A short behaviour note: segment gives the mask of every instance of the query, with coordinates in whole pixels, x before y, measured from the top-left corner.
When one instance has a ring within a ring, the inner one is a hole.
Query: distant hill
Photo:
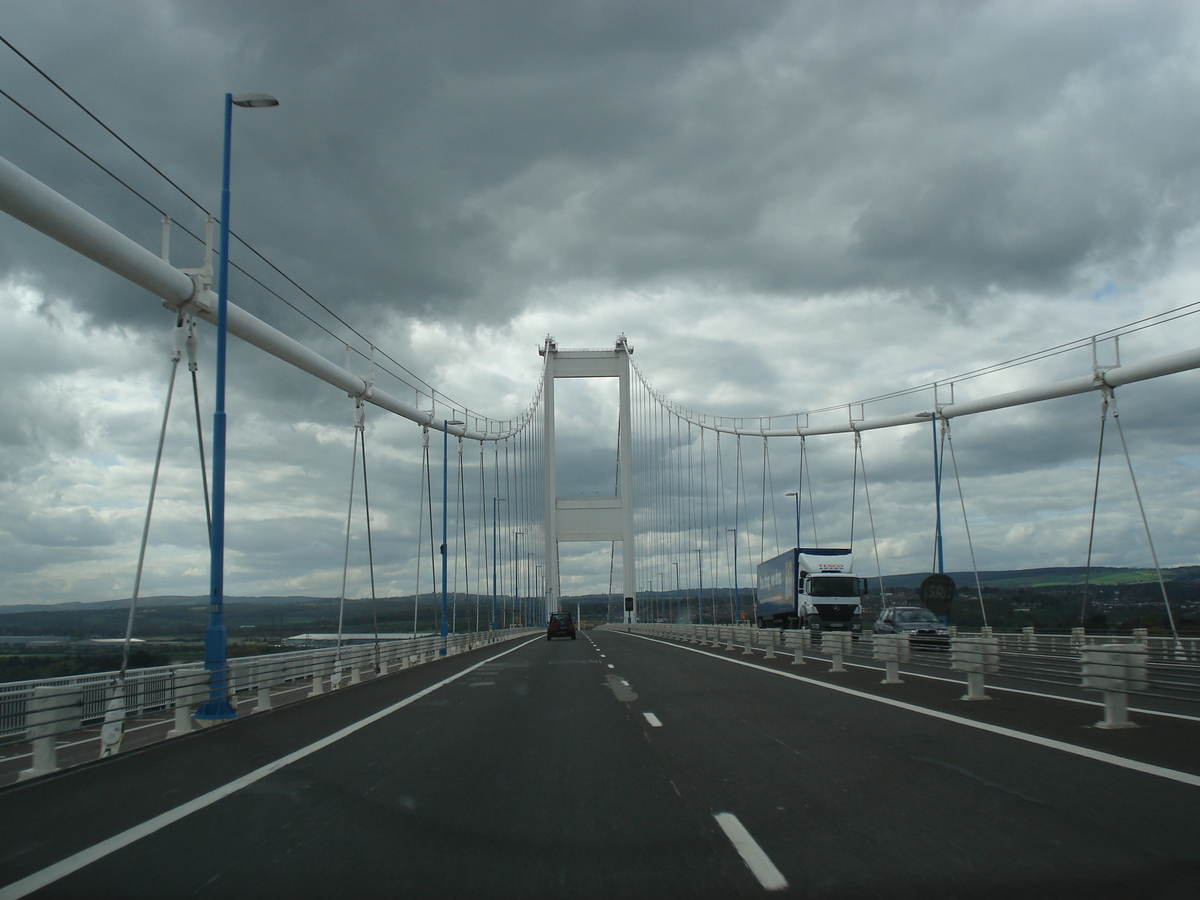
[[[1083,584],[1088,569],[1081,567],[1054,567],[1014,570],[979,571],[981,585],[992,587],[1042,587],[1060,585]],[[1096,585],[1114,585],[1137,584],[1158,581],[1154,569],[1113,567],[1092,567],[1089,581]],[[1164,580],[1190,582],[1200,580],[1200,566],[1184,566],[1163,569]],[[885,587],[916,588],[930,573],[923,572],[900,575],[884,576]],[[946,572],[958,585],[973,584],[975,577],[974,572]]]

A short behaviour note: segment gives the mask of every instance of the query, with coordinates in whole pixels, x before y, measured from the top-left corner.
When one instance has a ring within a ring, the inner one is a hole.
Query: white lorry
[[[757,568],[757,623],[760,627],[809,628],[815,631],[850,631],[856,634],[861,632],[861,600],[866,588],[866,581],[852,573],[852,550],[836,548],[795,548],[762,563]]]

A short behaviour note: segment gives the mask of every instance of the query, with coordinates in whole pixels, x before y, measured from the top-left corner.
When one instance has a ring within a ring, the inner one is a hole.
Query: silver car
[[[949,639],[948,629],[934,613],[923,607],[889,607],[882,611],[875,622],[874,628],[875,634],[908,634],[911,642],[942,646],[948,645]]]

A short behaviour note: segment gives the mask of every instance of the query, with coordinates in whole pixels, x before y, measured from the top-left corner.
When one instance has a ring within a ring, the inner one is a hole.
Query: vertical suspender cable
[[[961,481],[955,458],[949,419],[942,417],[942,429],[945,446],[951,459],[964,522],[964,528],[977,590],[983,627],[988,626],[978,569],[973,550],[973,542],[969,528],[969,524],[965,508],[965,501],[961,485]]]
[[[101,732],[100,757],[104,758],[119,752],[123,737],[123,729],[125,714],[125,683],[137,601],[139,595],[149,531],[160,468],[178,364],[182,355],[183,329],[183,318],[179,315],[173,332],[174,344],[171,356],[171,365],[168,388],[152,476],[149,496],[135,573],[135,581],[128,612],[125,634],[122,647],[122,659],[112,696],[107,705]]]
[[[1178,649],[1179,641],[1175,623],[1164,580],[1153,542],[1146,515],[1136,480],[1131,460],[1120,422],[1114,394],[1110,390],[1110,397],[1113,413],[1113,419],[1116,426],[1123,450],[1135,495],[1161,591],[1170,629]]]
[[[850,518],[850,546],[852,551],[854,544],[854,535],[857,483],[858,465],[860,453],[860,433],[856,428],[854,431],[854,459],[852,479],[852,492]]]
[[[345,603],[348,567],[348,561],[354,493],[354,488],[356,480],[356,467],[358,455],[358,447],[359,431],[357,420],[362,403],[357,403],[355,408],[356,424],[354,430],[354,445],[352,451],[352,463],[348,504],[347,520],[345,532],[343,573],[339,598],[339,610],[336,649],[337,654],[335,658],[339,660],[343,634],[344,607]],[[335,669],[335,683],[340,677],[340,669]]]
[[[878,548],[877,537],[873,519],[873,512],[869,492],[869,485],[865,465],[865,459],[861,446],[861,432],[855,431],[855,442],[863,476],[865,498],[871,531],[873,548],[877,571],[877,577],[879,582],[881,607],[885,605],[885,594]]]
[[[423,542],[425,511],[426,507],[425,498],[429,474],[429,426],[422,426],[423,444],[421,476],[418,499],[419,512],[416,585],[414,595],[413,626],[413,637],[417,634],[421,571],[423,566]]]
[[[374,575],[373,554],[373,543],[371,525],[367,468],[365,445],[365,420],[363,425],[359,427],[362,470],[364,485],[364,509],[367,537],[368,563],[371,591],[375,665],[376,675],[380,670],[380,654],[376,587]],[[364,410],[365,418],[365,406],[360,403]]]
[[[137,601],[144,568],[144,562],[156,491],[177,370],[182,354],[181,340],[184,332],[182,317],[177,320],[173,333],[175,344],[171,356],[171,364],[167,396],[164,408],[154,467],[152,473],[151,485],[135,574],[135,581],[129,608],[118,681],[123,683],[127,672],[130,647]]]
[[[1110,398],[1112,397],[1112,390],[1106,386],[1101,390],[1101,418],[1096,469],[1094,481],[1093,496],[1085,570],[1085,578],[1081,604],[1080,623],[1081,627],[1085,625],[1087,601],[1090,584],[1090,570],[1094,539],[1095,525],[1098,502],[1098,495],[1103,449],[1104,437]]]

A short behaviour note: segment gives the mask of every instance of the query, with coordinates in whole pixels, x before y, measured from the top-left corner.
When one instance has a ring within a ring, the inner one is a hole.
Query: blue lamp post
[[[194,718],[206,720],[221,720],[237,717],[228,697],[227,654],[227,632],[223,617],[223,573],[225,506],[226,438],[225,388],[228,309],[228,269],[230,202],[231,127],[233,106],[252,108],[278,106],[278,100],[262,93],[234,94],[226,93],[224,103],[224,135],[218,271],[218,314],[216,360],[216,380],[213,439],[212,521],[210,547],[210,619],[205,631],[205,669],[209,672],[210,698],[198,708]]]
[[[493,497],[493,588],[492,599],[491,630],[495,631],[498,627],[497,620],[498,569],[498,547],[497,516],[498,502],[506,502],[506,498]]]
[[[454,425],[461,425],[465,423],[457,420],[443,420],[443,470],[442,523],[441,564],[441,614],[440,633],[443,643],[438,655],[446,656],[446,642],[448,635],[447,600],[447,561],[448,523],[448,427]]]

